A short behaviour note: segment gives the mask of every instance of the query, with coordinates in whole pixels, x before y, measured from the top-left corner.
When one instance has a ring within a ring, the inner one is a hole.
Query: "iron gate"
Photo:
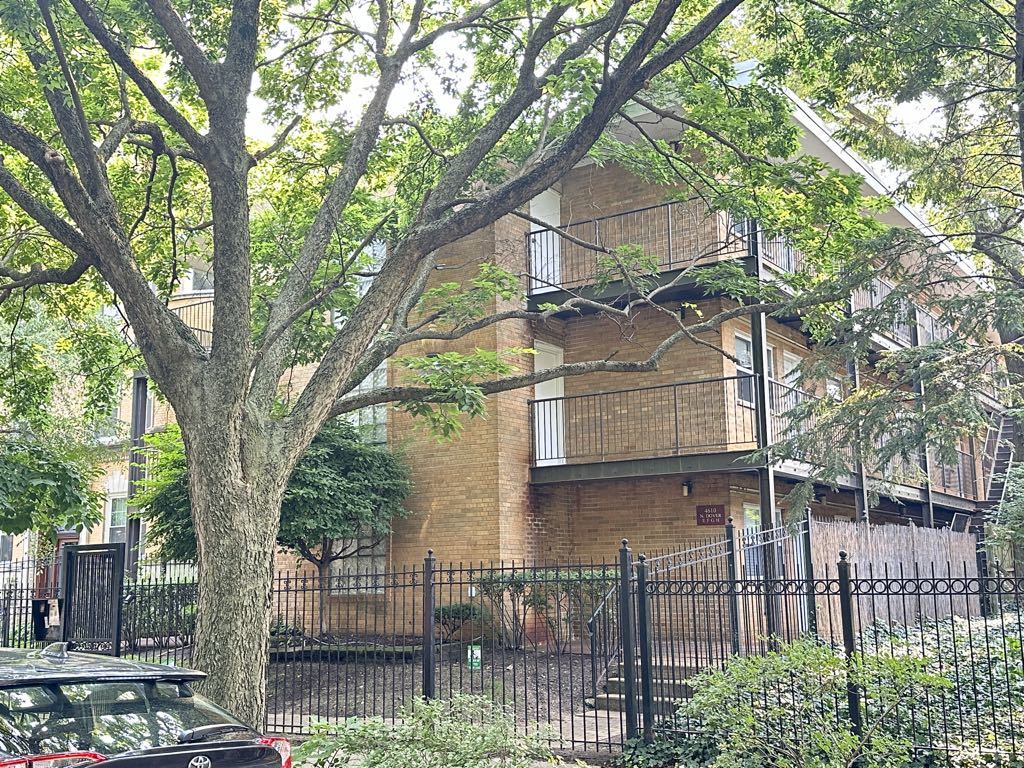
[[[75,650],[100,654],[119,656],[121,651],[122,614],[124,587],[125,544],[68,545],[63,551],[61,587],[63,598],[62,639],[73,644]]]

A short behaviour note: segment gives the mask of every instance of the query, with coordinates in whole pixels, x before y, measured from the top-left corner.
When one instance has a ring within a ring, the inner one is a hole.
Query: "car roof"
[[[206,675],[198,671],[95,654],[68,652],[66,644],[57,643],[40,650],[0,648],[0,687],[10,687],[42,683],[124,681],[143,680],[193,681],[203,679]]]

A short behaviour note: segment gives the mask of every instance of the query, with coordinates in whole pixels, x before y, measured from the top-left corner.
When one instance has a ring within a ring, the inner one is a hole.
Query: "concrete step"
[[[681,679],[653,679],[652,688],[655,697],[677,700],[692,697],[693,689]],[[623,678],[613,677],[606,681],[607,694],[623,694],[625,690],[625,682]],[[640,686],[640,680],[637,679],[636,684],[638,691]]]
[[[622,694],[604,693],[597,696],[594,701],[595,709],[607,711],[625,711],[626,699]],[[658,715],[671,715],[678,709],[678,700],[667,698],[655,697],[652,703],[652,711]]]

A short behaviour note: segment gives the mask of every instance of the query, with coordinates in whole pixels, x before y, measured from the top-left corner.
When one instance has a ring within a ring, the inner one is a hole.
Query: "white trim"
[[[535,351],[549,354],[555,357],[560,357],[564,362],[564,348],[560,346],[538,339],[534,341],[533,347]]]
[[[537,466],[552,466],[565,464],[565,436],[564,401],[556,400],[545,405],[544,413],[550,430],[541,431],[535,428],[533,438],[533,449]],[[554,367],[564,363],[564,348],[536,338],[533,345],[536,352],[552,358]],[[544,385],[552,388],[561,394],[554,395],[555,398],[564,397],[564,377],[559,377],[534,385],[534,397],[539,400],[549,399],[538,395],[537,387]],[[536,458],[539,454],[547,452],[541,449],[555,447],[559,455],[548,458]],[[536,357],[534,367],[535,372],[549,369],[536,367]]]
[[[793,115],[795,121],[817,139],[841,161],[864,179],[865,183],[874,194],[881,196],[890,196],[894,198],[892,209],[900,215],[911,227],[916,229],[929,238],[937,240],[942,237],[918,212],[905,203],[895,199],[895,192],[866,162],[858,153],[838,141],[829,127],[810,105],[788,88],[783,87],[782,92],[794,106]],[[972,264],[961,256],[944,239],[936,243],[947,254],[956,256],[958,263],[967,275],[981,283],[981,278]]]
[[[111,525],[112,519],[112,508],[114,500],[124,499],[125,503],[125,512],[126,516],[124,528],[127,537],[128,519],[127,520],[128,509],[128,499],[127,492],[108,495],[105,500],[104,507],[103,543],[110,543],[110,530],[113,526]]]

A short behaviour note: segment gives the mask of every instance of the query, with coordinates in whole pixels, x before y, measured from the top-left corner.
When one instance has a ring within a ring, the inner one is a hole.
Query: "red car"
[[[103,768],[292,768],[290,744],[285,738],[263,736],[191,690],[190,685],[206,676],[202,673],[173,667],[102,656],[68,652],[65,644],[54,644],[43,650],[0,649],[0,768],[66,768],[99,765]]]

